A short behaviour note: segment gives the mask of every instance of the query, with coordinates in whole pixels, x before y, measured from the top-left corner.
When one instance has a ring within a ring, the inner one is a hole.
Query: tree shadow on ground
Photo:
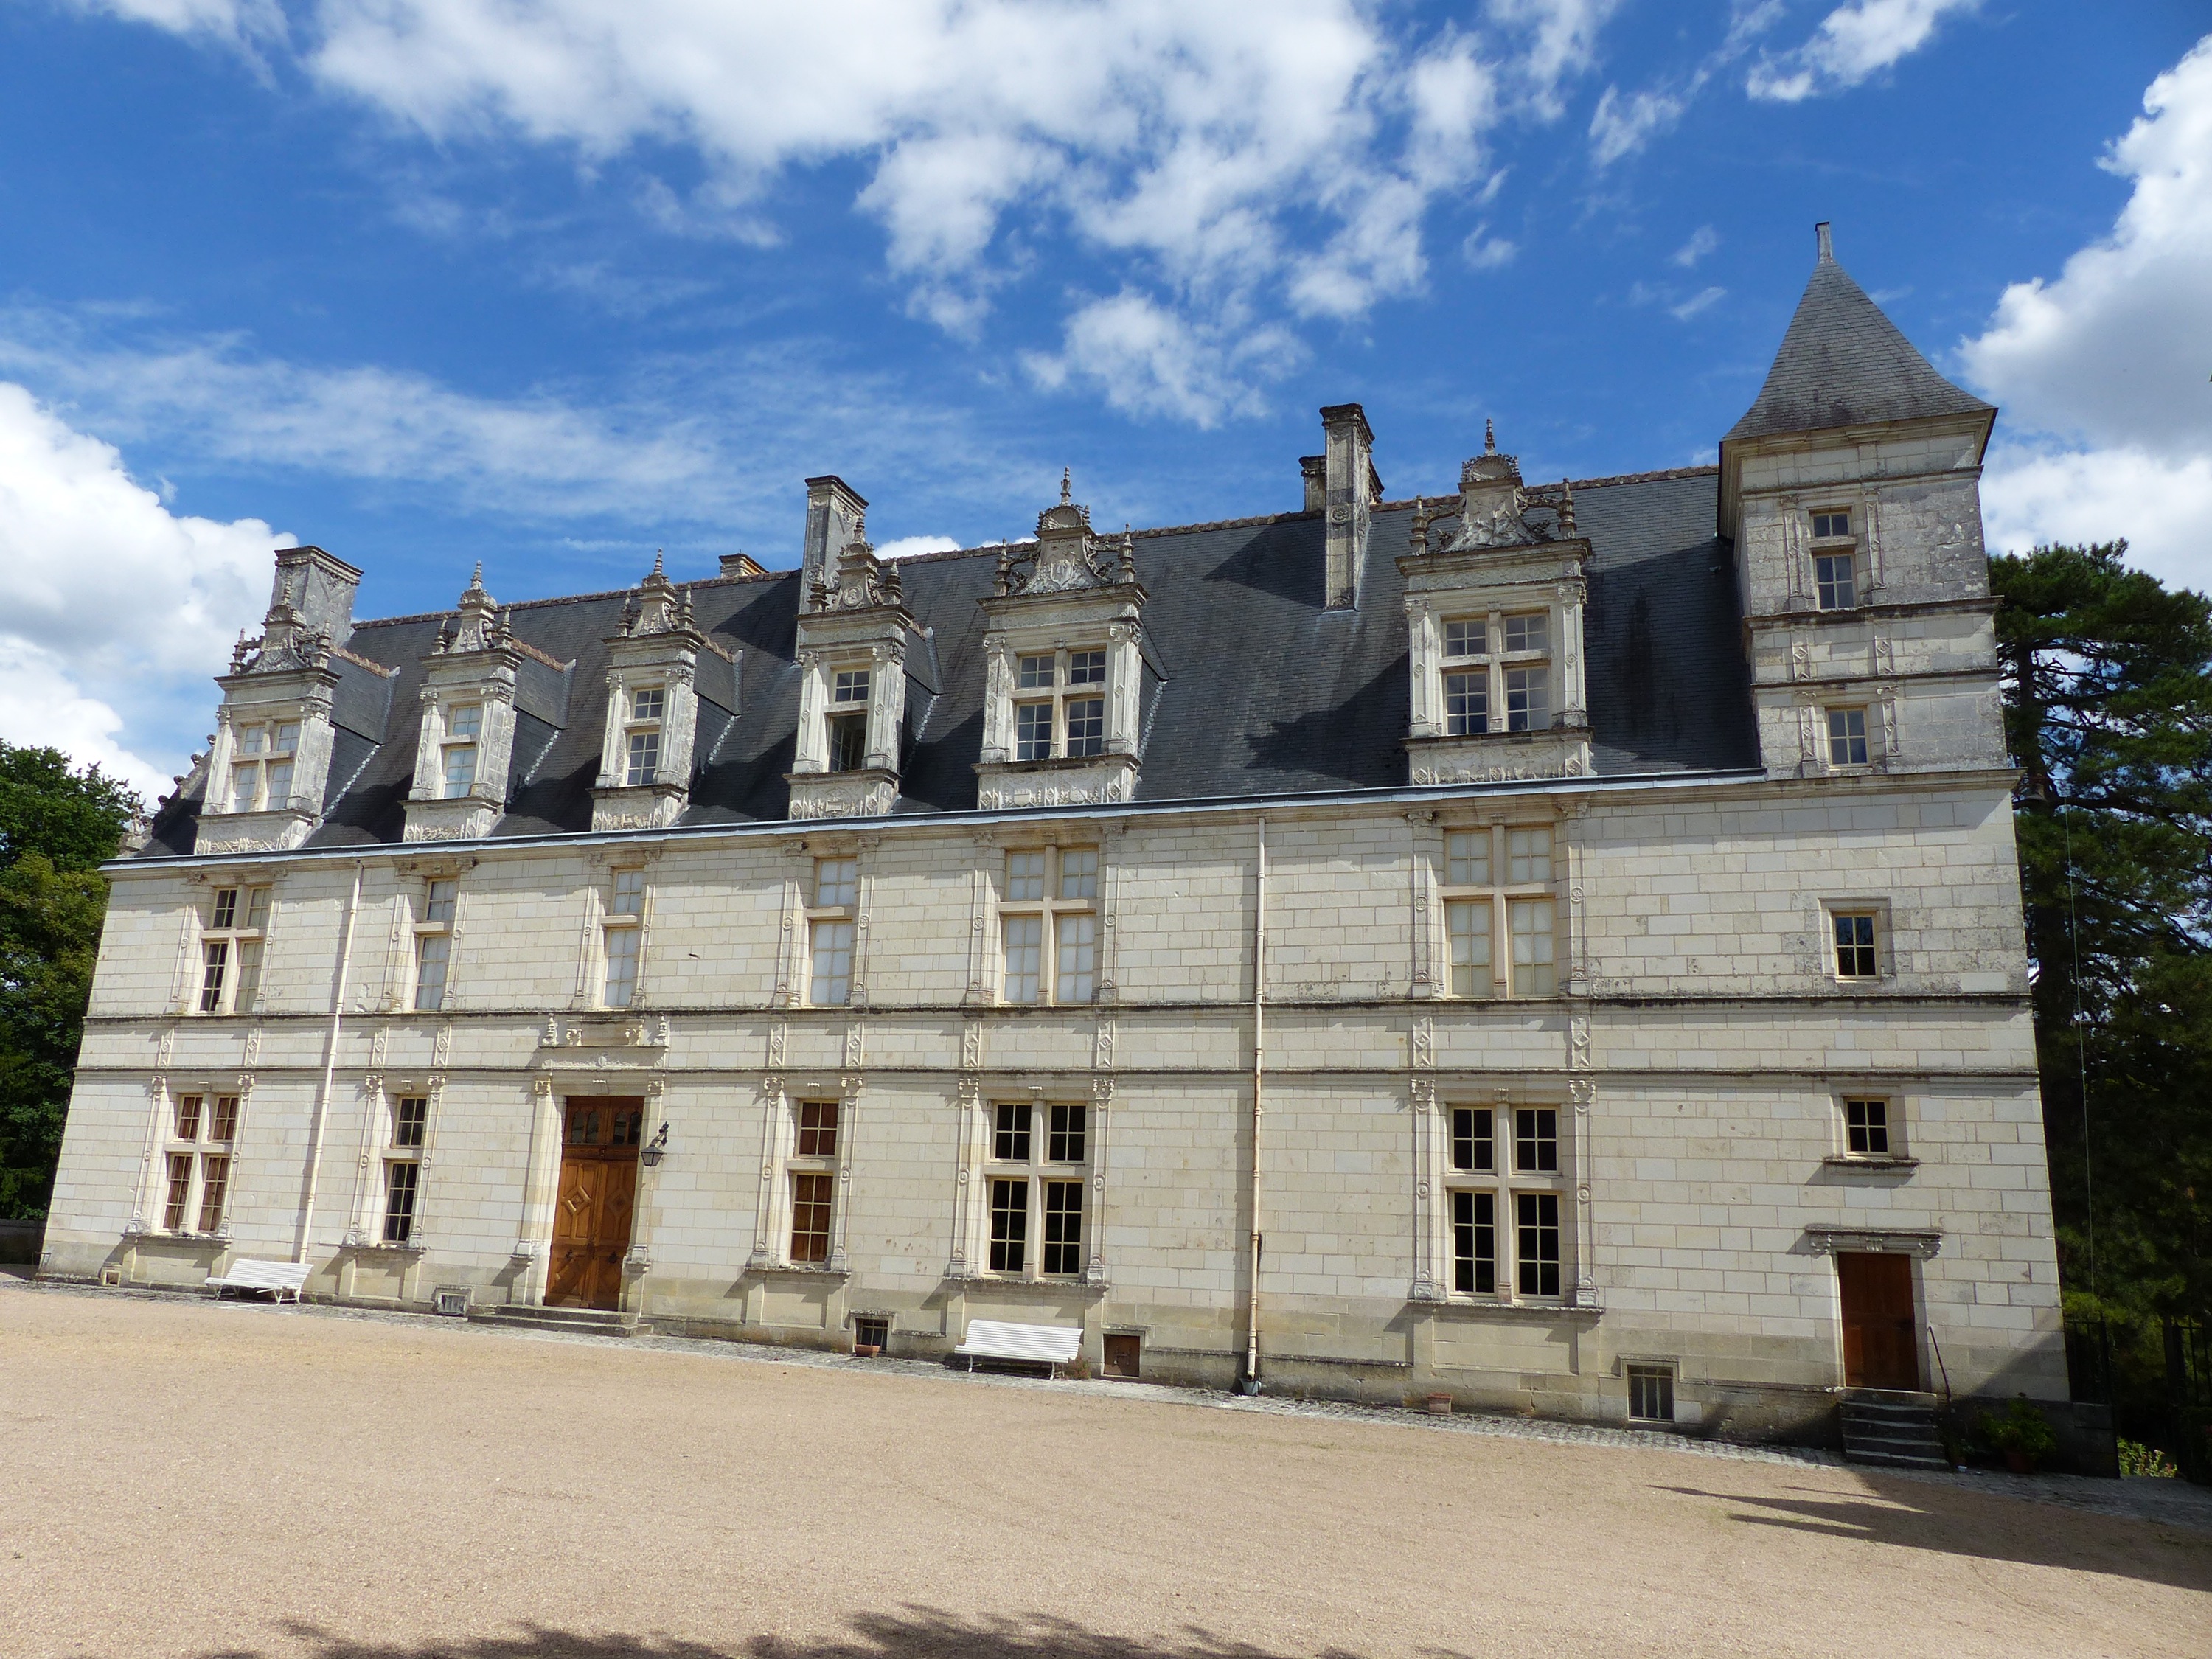
[[[1188,1626],[1173,1638],[1143,1639],[1094,1630],[1069,1620],[1045,1616],[970,1619],[936,1608],[909,1606],[899,1613],[865,1613],[849,1620],[848,1633],[800,1640],[763,1635],[722,1644],[670,1637],[586,1633],[534,1625],[520,1626],[508,1633],[408,1643],[357,1639],[296,1622],[289,1626],[291,1642],[315,1659],[1291,1659],[1291,1656],[1220,1637],[1200,1626]],[[212,1650],[204,1659],[264,1659],[266,1650],[239,1647]],[[1310,1659],[1359,1659],[1346,1649],[1320,1649]]]
[[[2212,1589],[2212,1539],[2152,1519],[2127,1519],[2023,1499],[2013,1500],[2025,1513],[2012,1517],[2018,1524],[2002,1527],[1982,1524],[1960,1513],[1923,1506],[1925,1493],[1885,1481],[1869,1497],[1850,1497],[1808,1487],[1808,1498],[1764,1497],[1677,1486],[1660,1489],[1741,1506],[1731,1520],[1829,1538],[1951,1554],[1962,1558],[2124,1577],[2197,1592]],[[2112,1532],[2112,1528],[2159,1527],[2161,1534],[2156,1540]],[[1965,1493],[1970,1500],[1987,1502],[1983,1494]],[[2154,1541],[2176,1547],[2145,1547]]]

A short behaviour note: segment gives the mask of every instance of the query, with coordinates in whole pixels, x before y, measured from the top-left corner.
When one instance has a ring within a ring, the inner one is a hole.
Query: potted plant
[[[1983,1412],[1978,1422],[1982,1440],[2002,1455],[2007,1468],[2014,1474],[2029,1474],[2057,1448],[2057,1438],[2044,1413],[2021,1395],[2001,1413]]]

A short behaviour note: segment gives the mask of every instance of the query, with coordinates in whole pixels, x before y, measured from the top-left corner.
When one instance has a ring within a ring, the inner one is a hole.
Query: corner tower
[[[1734,543],[1764,764],[1770,775],[1804,776],[2002,766],[2006,759],[1995,668],[1993,618],[1978,495],[1978,473],[1996,410],[1942,378],[1834,259],[1828,224],[1818,226],[1816,264],[1756,402],[1721,441],[1718,530]]]

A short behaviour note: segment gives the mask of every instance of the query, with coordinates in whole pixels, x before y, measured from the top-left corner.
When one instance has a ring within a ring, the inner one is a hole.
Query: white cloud
[[[1126,289],[1117,295],[1085,304],[1066,323],[1062,349],[1058,355],[1032,354],[1024,361],[1033,379],[1049,390],[1080,381],[1096,386],[1111,406],[1133,415],[1166,415],[1208,429],[1231,416],[1258,412],[1258,394],[1252,383],[1279,379],[1302,360],[1303,349],[1285,330],[1264,326],[1244,331],[1208,332],[1143,293]]]
[[[1462,258],[1469,268],[1478,270],[1492,270],[1504,268],[1513,261],[1519,251],[1517,242],[1489,234],[1487,224],[1480,224],[1465,238],[1462,248]]]
[[[2201,587],[2212,587],[2212,37],[2206,38],[2145,92],[2145,112],[2111,149],[2103,164],[2135,186],[2111,234],[2070,256],[2057,280],[2015,283],[2002,296],[1987,330],[1959,349],[1969,380],[2000,405],[2013,441],[1994,455],[1984,487],[1991,522],[2014,538],[2103,540],[2126,535],[2144,566]]]
[[[296,61],[318,82],[445,144],[519,137],[569,148],[586,165],[670,143],[694,149],[708,163],[708,181],[682,203],[662,185],[644,195],[689,226],[722,216],[736,234],[763,239],[770,185],[788,170],[849,160],[868,170],[855,204],[883,226],[886,258],[915,311],[961,334],[978,330],[999,288],[1021,272],[1103,264],[1089,288],[1138,287],[1201,335],[1247,343],[1218,353],[1223,363],[1271,361],[1247,317],[1351,319],[1425,281],[1424,225],[1437,203],[1460,201],[1490,170],[1487,138],[1508,118],[1559,118],[1565,84],[1585,71],[1617,0],[1487,0],[1478,27],[1419,26],[1360,0],[1277,0],[1259,25],[1249,6],[1161,0],[1042,5],[1031,0],[824,0],[783,7],[685,0],[311,0],[294,9]],[[266,0],[100,0],[109,9],[179,31],[254,33]],[[1258,408],[1251,397],[1227,394],[1152,400],[1152,408]]]
[[[1594,164],[1600,169],[1644,148],[1652,138],[1671,130],[1679,121],[1696,88],[1680,94],[1650,89],[1622,98],[1617,87],[1608,86],[1600,99],[1589,129]]]
[[[1694,268],[1703,258],[1717,249],[1721,239],[1712,227],[1708,225],[1698,228],[1683,245],[1670,256],[1669,263],[1686,270]]]
[[[1819,94],[1853,88],[1921,48],[1931,39],[1939,23],[1948,15],[1977,9],[1980,0],[1852,0],[1830,12],[1804,43],[1791,51],[1760,58],[1748,75],[1745,88],[1753,99],[1794,103]]]
[[[240,46],[257,39],[282,40],[286,33],[285,19],[277,0],[69,0],[80,10],[161,27],[183,34],[205,34]]]
[[[132,480],[112,447],[74,429],[19,386],[0,381],[0,736],[14,743],[53,744],[125,779],[151,799],[166,791],[197,735],[176,723],[179,706],[196,720],[209,702],[206,678],[225,668],[236,632],[261,617],[267,592],[272,548],[293,541],[253,519],[228,524],[171,514],[155,493]]]
[[[1669,313],[1678,320],[1687,321],[1724,298],[1727,291],[1723,287],[1708,286],[1688,299],[1669,307]]]
[[[880,559],[893,560],[935,552],[956,550],[963,544],[953,538],[935,534],[918,534],[899,538],[877,547],[875,550]]]

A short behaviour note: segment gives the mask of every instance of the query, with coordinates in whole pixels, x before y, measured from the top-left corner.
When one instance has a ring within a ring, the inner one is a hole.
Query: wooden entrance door
[[[545,1298],[546,1305],[612,1310],[618,1308],[623,1260],[630,1242],[644,1102],[632,1097],[568,1099],[565,1108],[565,1129]]]
[[[1845,1382],[1848,1387],[1916,1391],[1921,1384],[1911,1256],[1900,1254],[1840,1253],[1835,1258],[1840,1286]]]

